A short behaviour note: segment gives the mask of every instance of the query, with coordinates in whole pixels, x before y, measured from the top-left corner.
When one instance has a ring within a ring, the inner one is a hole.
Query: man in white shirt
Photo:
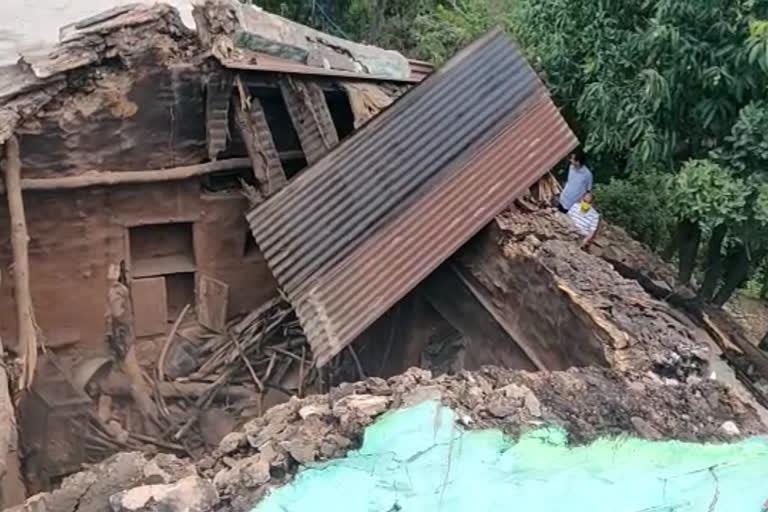
[[[593,177],[592,173],[585,163],[585,155],[579,148],[569,157],[569,167],[566,183],[560,195],[558,203],[558,207],[563,213],[567,213],[573,205],[578,203],[584,195],[592,189],[593,183]]]
[[[600,221],[600,215],[592,205],[594,199],[591,192],[586,192],[580,201],[572,205],[567,214],[576,229],[585,237],[581,244],[582,248],[586,247],[594,238],[598,230]]]

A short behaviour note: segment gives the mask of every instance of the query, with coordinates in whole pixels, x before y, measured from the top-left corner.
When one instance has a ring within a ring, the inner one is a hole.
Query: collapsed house
[[[56,354],[74,346],[84,364],[61,364],[61,357],[42,357],[31,393],[43,426],[54,416],[83,433],[74,445],[65,438],[58,451],[81,455],[52,462],[49,447],[28,438],[47,439],[48,431],[28,429],[24,448],[28,477],[45,472],[41,488],[48,488],[64,475],[115,452],[152,449],[170,453],[149,462],[140,454],[122,455],[64,481],[60,490],[31,499],[24,510],[103,510],[125,510],[182,495],[198,496],[202,509],[249,509],[273,486],[287,482],[302,466],[340,457],[359,447],[363,430],[385,411],[436,399],[453,407],[467,427],[501,428],[516,436],[546,422],[561,425],[576,442],[625,433],[649,439],[732,440],[765,431],[751,390],[706,380],[718,363],[711,339],[670,305],[651,297],[643,286],[616,273],[616,261],[576,250],[574,232],[546,206],[556,190],[547,174],[577,143],[536,75],[505,35],[497,31],[478,41],[424,81],[428,67],[391,52],[334,38],[239,3],[209,0],[195,7],[196,33],[183,26],[173,8],[124,6],[66,27],[56,48],[29,55],[0,75],[0,140],[17,141],[29,245],[31,293],[42,342]],[[104,343],[104,300],[125,279],[133,312],[123,326],[141,340],[144,395],[134,385],[104,377],[95,393],[87,387],[93,376],[109,369],[96,355],[124,350]],[[11,350],[17,337],[14,286],[4,279],[1,330]],[[140,491],[150,502],[117,494],[136,485],[181,485]],[[418,372],[395,377],[414,366],[461,377],[432,377]],[[534,210],[504,209],[514,201],[529,206],[533,194],[542,203]],[[129,398],[143,411],[140,422],[121,401]],[[361,381],[297,401],[343,381]],[[598,403],[579,402],[577,393],[598,395]],[[492,373],[490,364],[524,372]],[[5,245],[3,265],[12,263],[12,249]],[[194,315],[201,328],[181,325]],[[201,459],[195,467],[174,457]]]
[[[179,20],[173,8],[161,6],[121,8],[62,29],[62,43],[51,50],[23,56],[18,66],[3,72],[2,141],[15,132],[19,137],[28,229],[32,294],[35,298],[36,318],[49,348],[76,343],[97,346],[104,340],[103,309],[108,265],[125,261],[134,281],[137,335],[163,334],[185,304],[196,304],[194,290],[199,280],[226,289],[226,315],[215,322],[249,311],[276,293],[274,282],[242,218],[249,204],[241,192],[244,182],[258,194],[269,195],[366,119],[354,114],[344,84],[376,79],[396,88],[410,82],[407,61],[393,53],[370,49],[363,71],[354,59],[337,53],[329,69],[298,64],[248,49],[219,60]],[[3,339],[13,347],[15,324],[12,290],[7,280],[1,314]],[[336,50],[303,50],[325,63]],[[235,16],[235,4],[220,8],[224,18]],[[12,262],[7,244],[0,257],[6,267]],[[233,90],[238,90],[238,100],[230,103]],[[385,92],[376,89],[387,102],[392,100]]]

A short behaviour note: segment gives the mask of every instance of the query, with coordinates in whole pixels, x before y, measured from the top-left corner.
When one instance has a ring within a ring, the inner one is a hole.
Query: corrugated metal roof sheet
[[[277,280],[296,309],[320,366],[330,359],[539,178],[573,148],[577,142],[535,74],[505,34],[496,31],[470,46],[296,179],[280,193],[248,214],[250,226]]]

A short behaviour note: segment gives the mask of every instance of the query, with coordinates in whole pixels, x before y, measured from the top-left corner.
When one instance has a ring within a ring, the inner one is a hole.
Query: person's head
[[[584,194],[581,200],[580,205],[580,209],[585,213],[591,209],[594,198],[592,193],[589,191]]]
[[[570,164],[575,168],[580,168],[585,164],[586,158],[584,153],[581,148],[576,148],[570,156],[569,159]]]

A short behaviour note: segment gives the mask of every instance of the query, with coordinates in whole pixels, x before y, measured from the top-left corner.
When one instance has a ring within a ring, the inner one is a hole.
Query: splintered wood
[[[159,412],[158,430],[148,431],[137,418],[131,418],[133,395],[130,383],[111,380],[102,384],[102,394],[110,397],[107,405],[103,405],[91,417],[88,452],[91,460],[98,460],[110,452],[150,445],[158,449],[198,456],[218,435],[211,434],[211,417],[220,423],[222,419],[230,418],[233,428],[237,418],[259,416],[267,407],[293,396],[302,396],[308,391],[319,391],[319,374],[314,365],[307,341],[291,307],[280,299],[273,299],[250,313],[227,324],[217,333],[196,324],[181,326],[178,320],[168,337],[164,339],[155,368],[145,373],[152,376],[153,399]],[[120,409],[112,402],[126,405]]]

